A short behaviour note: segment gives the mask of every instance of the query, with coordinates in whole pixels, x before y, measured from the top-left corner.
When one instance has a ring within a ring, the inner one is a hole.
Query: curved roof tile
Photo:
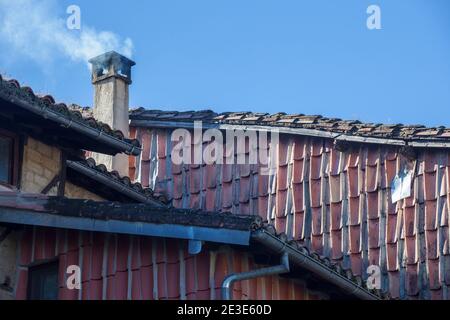
[[[140,148],[140,142],[136,139],[127,139],[121,131],[114,130],[108,125],[99,121],[92,117],[92,112],[87,112],[87,108],[74,107],[74,105],[68,106],[63,103],[56,103],[54,98],[50,95],[36,95],[31,88],[27,86],[21,86],[17,80],[13,79],[4,79],[0,74],[0,91],[4,92],[6,95],[25,100],[30,103],[42,105],[43,108],[49,108],[65,117],[75,121],[82,122],[95,129],[99,130],[108,135],[133,145],[138,148]]]
[[[301,128],[317,130],[340,134],[350,134],[363,137],[370,137],[396,139],[411,140],[439,140],[450,141],[450,128],[440,127],[427,128],[427,127],[420,125],[386,124],[365,123],[355,120],[345,120],[334,118],[327,118],[320,115],[306,115],[300,114],[290,115],[283,113],[270,114],[264,113],[242,112],[230,112],[218,114],[210,110],[202,111],[188,111],[184,112],[153,110],[149,110],[140,108],[130,111],[130,119],[144,121],[164,121],[169,120],[175,122],[203,121],[207,123],[249,125],[259,125],[279,127]]]

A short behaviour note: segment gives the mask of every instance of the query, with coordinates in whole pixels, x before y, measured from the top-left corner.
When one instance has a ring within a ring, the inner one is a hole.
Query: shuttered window
[[[58,262],[52,262],[29,268],[28,281],[28,300],[58,300]]]

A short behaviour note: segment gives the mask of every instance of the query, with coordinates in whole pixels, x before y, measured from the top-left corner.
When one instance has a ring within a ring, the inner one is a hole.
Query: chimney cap
[[[130,59],[114,51],[110,51],[93,58],[88,61],[93,65],[92,74],[94,82],[110,77],[118,77],[122,78],[131,84],[131,67],[137,64]]]
[[[115,51],[111,51],[104,53],[89,60],[89,63],[94,64],[109,64],[118,63],[118,62],[132,66],[136,65],[136,63],[130,59],[120,54]]]

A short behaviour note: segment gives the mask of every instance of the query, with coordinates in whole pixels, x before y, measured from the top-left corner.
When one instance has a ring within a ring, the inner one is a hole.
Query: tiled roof
[[[354,136],[383,138],[409,140],[429,140],[427,139],[437,140],[450,141],[450,128],[442,127],[427,128],[421,125],[409,125],[395,124],[391,125],[370,123],[363,123],[359,121],[343,120],[335,118],[328,118],[317,115],[305,115],[301,114],[291,115],[280,113],[275,114],[244,112],[231,112],[218,114],[210,110],[181,112],[173,111],[149,110],[142,108],[130,111],[130,119],[138,123],[136,126],[146,121],[156,121],[185,122],[202,121],[208,123],[244,125],[255,125],[296,128],[309,129],[338,134],[350,134]]]
[[[169,203],[164,195],[156,195],[151,188],[146,188],[142,187],[141,183],[135,182],[133,183],[130,178],[126,176],[124,177],[120,176],[117,171],[109,171],[105,165],[101,164],[98,165],[94,159],[90,158],[89,159],[80,161],[68,161],[68,166],[80,174],[87,175],[95,180],[97,175],[101,175],[112,183],[112,186],[120,192],[129,191],[126,193],[140,202],[149,202],[155,204],[160,204],[163,208]]]
[[[51,95],[36,95],[31,88],[26,86],[21,86],[17,80],[13,79],[7,80],[0,75],[0,93],[3,98],[9,98],[15,101],[20,100],[39,106],[42,111],[42,115],[44,115],[44,110],[49,109],[69,120],[76,122],[82,123],[90,127],[99,131],[104,135],[108,135],[122,141],[130,144],[138,148],[140,147],[139,141],[134,139],[127,139],[122,131],[114,130],[108,125],[94,119],[88,109],[89,108],[81,108],[77,106],[68,106],[63,103],[56,103],[54,99]]]

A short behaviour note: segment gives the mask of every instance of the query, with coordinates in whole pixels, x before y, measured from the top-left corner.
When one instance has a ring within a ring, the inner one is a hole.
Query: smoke
[[[98,32],[94,28],[87,26],[82,22],[81,30],[68,30],[66,20],[70,15],[63,16],[58,15],[62,9],[57,7],[57,0],[0,0],[0,42],[9,50],[3,53],[11,56],[24,55],[40,63],[52,61],[57,53],[62,54],[76,62],[87,62],[91,58],[108,51],[114,50],[128,57],[132,56],[133,44],[130,38],[123,39],[114,33],[107,31]]]

